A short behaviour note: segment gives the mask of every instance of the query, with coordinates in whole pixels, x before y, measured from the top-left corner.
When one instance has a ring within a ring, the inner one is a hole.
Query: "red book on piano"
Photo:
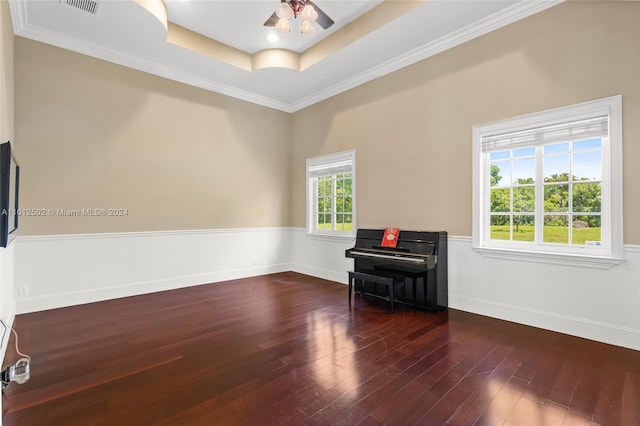
[[[397,241],[400,230],[399,228],[386,228],[383,237],[381,244],[382,247],[396,247],[397,243]]]

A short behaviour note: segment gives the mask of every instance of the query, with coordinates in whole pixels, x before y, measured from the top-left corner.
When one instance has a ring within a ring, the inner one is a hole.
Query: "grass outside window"
[[[572,244],[577,245],[584,245],[586,241],[601,241],[601,227],[582,228],[574,228],[572,231]],[[545,226],[544,231],[544,243],[562,243],[566,244],[568,241],[568,227],[558,226]],[[514,226],[513,235],[513,241],[535,241],[535,227],[531,225],[520,225],[516,231]],[[510,240],[509,225],[493,225],[491,228],[491,239],[498,240]]]

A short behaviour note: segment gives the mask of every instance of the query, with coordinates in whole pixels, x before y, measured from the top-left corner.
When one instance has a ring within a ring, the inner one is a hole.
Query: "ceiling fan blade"
[[[263,25],[269,27],[274,27],[277,23],[279,21],[279,17],[277,16],[275,12],[267,19]]]
[[[323,11],[313,2],[311,0],[307,0],[306,4],[308,4],[312,5],[318,14],[318,19],[317,17],[316,21],[323,29],[327,29],[328,28],[334,24],[334,21]]]

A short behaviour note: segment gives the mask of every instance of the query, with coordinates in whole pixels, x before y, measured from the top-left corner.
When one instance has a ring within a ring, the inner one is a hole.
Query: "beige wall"
[[[638,162],[640,150],[640,2],[572,2],[563,4],[298,112],[293,115],[292,176],[292,221],[294,226],[305,226],[305,157],[356,148],[357,186],[357,220],[360,227],[398,226],[402,228],[446,230],[452,235],[470,236],[472,223],[471,129],[473,125],[618,94],[623,95],[625,244],[640,244],[640,187]]]
[[[22,169],[20,202],[23,208],[45,209],[46,217],[22,217],[20,235],[194,229],[275,226],[288,226],[290,208],[289,191],[290,115],[42,44],[17,37],[15,50],[16,138],[20,140],[18,153]],[[121,208],[129,210],[126,217],[65,217],[49,209]]]
[[[0,5],[0,142],[11,140],[15,147],[14,133],[14,39],[8,2],[2,1]],[[8,323],[12,323],[15,311],[14,292],[13,288],[14,278],[13,249],[14,243],[7,248],[0,248],[0,318]],[[0,360],[3,359],[5,347],[0,349]]]
[[[14,39],[8,2],[1,2],[0,9],[1,34],[0,53],[0,142],[4,142],[10,140],[15,144],[13,140],[14,126]]]
[[[127,218],[59,217],[23,218],[20,235],[268,226],[305,226],[305,158],[355,148],[357,157],[358,226],[445,229],[452,235],[471,235],[471,129],[472,125],[618,94],[623,96],[624,144],[625,244],[640,244],[640,179],[635,162],[640,156],[640,2],[568,2],[291,115],[250,104],[16,37],[16,134],[23,171],[21,200],[23,207],[50,209],[128,208]]]

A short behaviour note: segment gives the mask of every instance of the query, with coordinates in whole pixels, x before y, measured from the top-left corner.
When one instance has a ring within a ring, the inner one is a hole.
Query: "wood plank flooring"
[[[12,383],[3,394],[3,425],[75,425],[412,425],[640,425],[640,352],[634,351],[454,310],[430,313],[398,306],[392,315],[384,302],[357,298],[350,311],[347,305],[347,286],[295,273],[282,273],[16,316],[15,325],[20,337],[20,350],[32,356],[31,379],[23,385]],[[12,341],[4,365],[16,360]]]

